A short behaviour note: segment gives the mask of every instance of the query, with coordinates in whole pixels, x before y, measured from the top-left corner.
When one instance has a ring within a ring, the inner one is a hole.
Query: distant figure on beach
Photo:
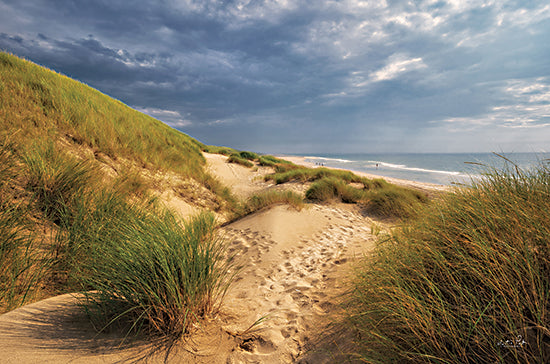
[[[376,165],[376,169],[378,169],[379,164],[377,162]]]

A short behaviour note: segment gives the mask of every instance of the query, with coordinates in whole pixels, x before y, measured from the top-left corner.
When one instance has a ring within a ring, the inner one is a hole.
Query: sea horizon
[[[383,153],[309,153],[300,155],[291,154],[303,158],[306,162],[327,167],[367,173],[380,176],[442,185],[461,184],[468,184],[474,179],[480,178],[488,169],[493,168],[499,169],[516,166],[525,171],[535,168],[550,159],[550,153],[515,152],[513,153]]]

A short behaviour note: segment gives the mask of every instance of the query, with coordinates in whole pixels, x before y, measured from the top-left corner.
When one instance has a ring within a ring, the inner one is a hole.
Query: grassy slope
[[[149,180],[141,174],[151,175],[158,171],[170,172],[182,178],[193,179],[218,195],[221,200],[232,197],[218,182],[204,171],[203,144],[87,86],[11,55],[0,52],[0,312],[7,311],[34,300],[65,292],[92,291],[98,293],[87,297],[90,310],[103,325],[122,311],[121,319],[128,319],[154,333],[165,335],[180,335],[187,332],[197,319],[215,309],[228,284],[230,263],[224,260],[224,244],[217,238],[213,215],[205,214],[183,225],[178,216],[160,206],[143,191]],[[106,172],[104,160],[109,160],[117,166],[115,176]],[[138,290],[155,281],[152,289]],[[158,284],[157,275],[165,279],[162,285]]]
[[[161,122],[137,111],[81,83],[6,53],[0,53],[0,122],[2,126],[1,134],[9,135],[11,140],[19,145],[26,144],[33,140],[42,139],[47,135],[49,139],[68,138],[75,143],[87,145],[95,151],[104,153],[114,159],[121,157],[133,160],[146,167],[170,170],[200,180],[205,161],[200,151],[201,144],[190,137],[165,125]]]

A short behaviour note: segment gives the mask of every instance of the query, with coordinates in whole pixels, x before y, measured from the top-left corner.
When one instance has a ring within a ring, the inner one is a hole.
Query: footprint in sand
[[[275,345],[271,342],[260,336],[253,336],[243,340],[239,345],[239,348],[247,352],[258,354],[268,354],[273,353],[276,349]]]

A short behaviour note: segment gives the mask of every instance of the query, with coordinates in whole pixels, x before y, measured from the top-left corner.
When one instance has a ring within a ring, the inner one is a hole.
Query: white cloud
[[[508,80],[501,90],[504,94],[503,101],[500,105],[492,107],[487,113],[473,117],[454,117],[445,119],[444,122],[468,127],[474,129],[479,126],[493,126],[502,128],[519,129],[545,128],[550,127],[550,80],[543,78],[538,78],[534,80]]]
[[[550,5],[546,5],[538,8],[530,9],[526,9],[524,8],[511,11],[503,11],[498,14],[496,18],[496,24],[499,26],[505,26],[505,25],[517,27],[523,27],[531,25],[550,18]]]
[[[421,57],[411,58],[405,54],[397,53],[387,58],[386,64],[382,67],[369,73],[367,77],[365,77],[365,71],[356,71],[352,72],[348,80],[349,85],[354,88],[364,88],[374,83],[396,79],[402,75],[409,72],[426,68],[428,68]]]
[[[135,107],[135,109],[154,118],[158,119],[171,126],[176,128],[179,127],[186,127],[192,125],[192,122],[186,119],[182,116],[180,112],[176,111],[163,109],[153,108],[149,108]]]
[[[426,65],[420,57],[414,58],[409,58],[403,54],[394,54],[388,58],[387,64],[382,68],[374,72],[369,75],[369,80],[372,82],[376,82],[394,79],[400,76],[401,74],[416,70],[422,69],[427,67]]]

